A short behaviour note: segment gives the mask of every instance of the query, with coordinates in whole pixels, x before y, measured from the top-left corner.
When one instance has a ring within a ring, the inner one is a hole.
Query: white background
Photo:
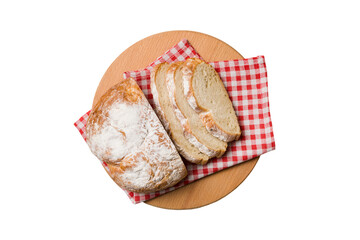
[[[97,1],[0,1],[0,102],[1,106],[0,129],[1,142],[0,193],[0,239],[139,239],[261,239],[360,239],[360,203],[359,110],[360,100],[359,67],[360,63],[359,8],[356,1],[194,1],[149,1],[145,2]],[[73,126],[74,121],[89,109],[97,86],[106,69],[119,54],[134,43],[150,35],[168,30],[191,30],[206,33],[225,41],[246,57],[265,55],[268,71],[270,104],[277,149],[262,156],[252,173],[238,188],[224,199],[200,209],[181,211],[159,209],[145,204],[133,205],[126,196],[107,175]]]

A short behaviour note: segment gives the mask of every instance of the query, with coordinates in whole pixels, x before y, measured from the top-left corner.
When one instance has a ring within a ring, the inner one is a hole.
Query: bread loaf
[[[189,58],[185,62],[182,68],[184,93],[189,104],[193,110],[197,112],[207,130],[214,136],[224,141],[228,142],[239,139],[241,133],[237,117],[232,104],[223,83],[218,74],[212,66],[199,59],[193,59]]]
[[[181,155],[187,160],[193,163],[200,164],[204,164],[209,160],[209,156],[208,156],[200,151],[199,148],[189,142],[184,136],[192,133],[184,133],[185,129],[182,128],[179,121],[175,115],[175,112],[169,97],[169,93],[166,84],[166,73],[169,67],[169,63],[161,63],[152,69],[151,76],[151,90],[153,97],[155,106],[155,110],[166,130],[173,141],[174,144]]]
[[[121,187],[129,191],[146,193],[161,190],[173,186],[181,180],[187,175],[186,169],[177,151],[138,85],[133,79],[126,79],[109,89],[101,98],[92,110],[88,119],[86,128],[87,142],[92,152],[101,160],[107,162],[112,179]]]
[[[200,149],[200,151],[206,154],[210,157],[219,157],[223,155],[227,147],[227,143],[218,139],[208,132],[204,124],[203,125],[198,113],[188,104],[186,97],[184,94],[183,79],[183,75],[182,71],[183,63],[179,62],[171,64],[167,72],[166,79],[167,86],[170,94],[170,98],[173,103],[176,115],[180,122],[182,126],[186,131],[184,132],[189,132],[192,134],[190,136],[186,136],[189,141]],[[197,146],[195,143],[195,141],[199,143]]]

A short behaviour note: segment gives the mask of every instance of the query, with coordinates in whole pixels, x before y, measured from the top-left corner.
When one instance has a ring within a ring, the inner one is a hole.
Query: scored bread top
[[[174,146],[141,90],[137,84],[133,79],[125,79],[107,91],[100,99],[91,112],[86,125],[87,142],[92,152],[101,160],[106,162],[109,168],[112,179],[121,187],[130,191],[137,192],[152,192],[164,189],[174,185],[187,175],[186,169],[181,159]]]
[[[184,93],[189,104],[199,115],[200,118],[208,131],[214,136],[224,141],[228,142],[239,139],[241,133],[238,120],[231,101],[225,88],[223,83],[218,74],[212,66],[201,60],[189,58],[185,62],[182,69],[183,77],[183,85]]]
[[[184,130],[181,126],[179,121],[175,115],[175,112],[169,97],[169,93],[166,84],[166,73],[169,67],[169,63],[162,63],[152,68],[151,75],[151,90],[154,100],[155,110],[169,135],[180,154],[187,160],[193,163],[200,164],[206,163],[209,159],[209,157],[200,151],[197,147],[192,144],[186,139],[184,134]]]
[[[170,65],[166,77],[166,81],[171,101],[172,101],[176,116],[179,120],[184,130],[185,128],[185,133],[192,133],[190,134],[186,134],[186,138],[194,145],[198,147],[202,152],[206,154],[210,157],[219,157],[223,155],[226,150],[227,146],[226,142],[221,141],[213,136],[207,132],[206,128],[202,125],[201,121],[198,115],[189,105],[186,101],[186,98],[183,93],[183,81],[181,69],[183,65],[183,62],[177,62]]]

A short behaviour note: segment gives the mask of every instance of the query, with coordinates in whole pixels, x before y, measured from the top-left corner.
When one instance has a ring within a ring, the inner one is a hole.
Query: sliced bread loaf
[[[218,74],[212,66],[199,59],[187,59],[181,68],[183,77],[183,89],[188,103],[194,111],[198,113],[202,122],[208,131],[214,136],[224,141],[228,142],[239,139],[241,133],[238,120],[231,101],[225,88],[223,83]]]
[[[198,147],[197,147],[191,143],[186,139],[185,134],[187,135],[191,133],[184,133],[185,129],[183,129],[178,119],[175,115],[175,112],[169,97],[169,94],[166,83],[166,73],[169,67],[169,63],[163,63],[158,65],[152,70],[151,75],[151,89],[155,105],[155,110],[166,130],[173,141],[174,144],[181,155],[187,160],[193,163],[198,164],[205,164],[209,160],[209,156],[201,152]]]
[[[188,104],[186,97],[184,94],[183,77],[183,73],[182,68],[184,63],[179,62],[171,64],[167,72],[166,77],[166,81],[169,92],[171,102],[172,101],[175,112],[176,117],[179,119],[182,126],[187,132],[191,132],[191,136],[197,140],[203,146],[196,146],[203,152],[212,157],[214,156],[219,157],[223,155],[227,147],[227,143],[218,139],[211,134],[210,133],[203,124],[200,118],[198,113]],[[191,143],[193,139],[190,139],[189,136],[186,136]],[[207,148],[210,152],[205,153]]]

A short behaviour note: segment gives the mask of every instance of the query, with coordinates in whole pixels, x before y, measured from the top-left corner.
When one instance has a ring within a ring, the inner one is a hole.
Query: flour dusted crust
[[[165,83],[163,74],[161,75],[160,71],[166,71],[170,65],[167,63],[161,63],[154,67],[151,72],[151,90],[153,97],[155,107],[155,111],[165,128],[179,153],[188,161],[197,164],[205,164],[209,159],[209,157],[201,152],[185,138],[183,130],[181,127],[179,122],[175,115],[174,109],[172,107],[168,108],[170,101],[169,94],[165,85],[165,91],[162,92],[162,101],[160,100],[159,91],[157,85],[161,85]],[[164,90],[163,85],[158,87]],[[165,108],[168,111],[165,114]]]
[[[176,102],[175,93],[175,82],[174,75],[176,71],[183,63],[184,62],[176,62],[171,64],[167,72],[166,77],[166,81],[169,92],[170,99],[173,105],[176,116],[179,120],[183,129],[184,135],[189,142],[195,146],[202,152],[211,158],[218,156],[219,156],[219,152],[209,148],[203,144],[196,138],[192,132],[187,119],[186,118],[178,107]]]
[[[196,98],[195,92],[193,88],[193,82],[194,72],[197,66],[202,63],[206,63],[200,59],[194,58],[188,58],[185,62],[182,68],[184,93],[189,104],[199,115],[200,118],[208,131],[214,136],[218,138],[223,141],[230,142],[234,140],[238,140],[240,136],[240,131],[232,132],[227,131],[220,126],[214,119],[213,113],[200,105]],[[226,92],[225,87],[224,90]],[[221,89],[218,90],[221,91]]]
[[[129,191],[147,193],[162,190],[174,185],[184,178],[187,174],[186,169],[181,159],[174,146],[141,90],[133,79],[125,79],[110,89],[104,94],[91,112],[87,122],[86,130],[87,136],[87,142],[92,152],[102,161],[106,162],[109,168],[109,173],[113,180],[121,187]]]

